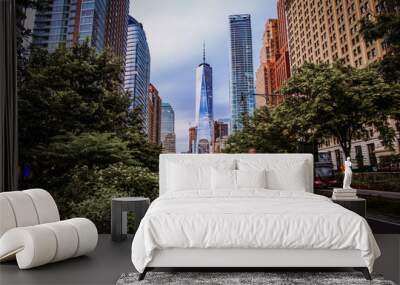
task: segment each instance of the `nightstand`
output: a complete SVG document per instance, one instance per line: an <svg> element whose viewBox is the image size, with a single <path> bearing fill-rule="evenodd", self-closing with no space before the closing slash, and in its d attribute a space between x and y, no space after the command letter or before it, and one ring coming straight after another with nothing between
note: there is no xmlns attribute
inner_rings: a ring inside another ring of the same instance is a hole
<svg viewBox="0 0 400 285"><path fill-rule="evenodd" d="M127 212L133 212L135 215L135 233L137 229L141 220L144 216L150 204L150 199L142 197L123 197L119 198L113 198L111 204L111 233L113 241L122 241L126 239L127 235Z"/></svg>
<svg viewBox="0 0 400 285"><path fill-rule="evenodd" d="M355 199L332 199L333 202L338 204L345 208L354 212L358 214L364 218L366 217L366 199L361 198L357 198Z"/></svg>

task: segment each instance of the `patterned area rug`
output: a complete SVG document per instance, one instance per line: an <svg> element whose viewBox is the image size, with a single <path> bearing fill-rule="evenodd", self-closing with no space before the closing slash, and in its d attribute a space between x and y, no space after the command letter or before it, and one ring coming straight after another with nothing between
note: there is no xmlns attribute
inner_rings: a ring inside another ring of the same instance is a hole
<svg viewBox="0 0 400 285"><path fill-rule="evenodd" d="M393 282L385 280L380 276L372 275L373 281L366 280L360 272L320 272L316 273L310 272L281 272L277 273L271 272L185 272L148 272L144 280L138 282L138 273L133 273L123 274L117 282L117 285L137 285L155 284L160 285L167 284L174 285L197 284L230 285L262 284L273 285L322 284L327 285L356 285L360 284L377 285L396 285Z"/></svg>

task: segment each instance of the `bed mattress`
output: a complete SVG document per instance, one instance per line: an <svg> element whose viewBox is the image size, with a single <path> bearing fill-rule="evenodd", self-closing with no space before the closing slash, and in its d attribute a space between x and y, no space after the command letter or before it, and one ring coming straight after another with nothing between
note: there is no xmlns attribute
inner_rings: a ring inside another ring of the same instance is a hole
<svg viewBox="0 0 400 285"><path fill-rule="evenodd" d="M155 200L142 220L133 240L132 249L132 261L137 271L142 272L153 258L156 250L177 248L182 249L221 249L225 248L238 249L308 249L359 250L366 266L371 272L375 258L379 257L380 252L369 226L364 218L332 202L326 197L305 192L256 189L207 194L194 191L186 191L182 193L167 193Z"/></svg>

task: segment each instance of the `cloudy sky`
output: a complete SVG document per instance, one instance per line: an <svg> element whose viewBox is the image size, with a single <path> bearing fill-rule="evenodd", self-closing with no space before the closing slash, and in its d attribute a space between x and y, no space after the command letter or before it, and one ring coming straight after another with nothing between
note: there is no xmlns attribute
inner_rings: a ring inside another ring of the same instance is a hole
<svg viewBox="0 0 400 285"><path fill-rule="evenodd" d="M254 71L257 69L259 53L265 21L269 18L276 17L276 0L131 0L130 14L143 24L150 49L151 57L151 82L157 87L164 102L169 102L175 110L175 125L177 140L177 152L188 151L188 128L194 122L195 90L195 69L202 60L202 45L204 40L206 45L206 61L213 67L214 119L230 118L229 97L229 37L228 16L234 14L251 14L252 20Z"/></svg>

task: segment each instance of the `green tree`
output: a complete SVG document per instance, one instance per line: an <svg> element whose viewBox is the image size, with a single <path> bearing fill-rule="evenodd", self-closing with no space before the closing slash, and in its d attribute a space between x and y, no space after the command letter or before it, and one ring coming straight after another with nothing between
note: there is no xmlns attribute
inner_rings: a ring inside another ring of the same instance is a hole
<svg viewBox="0 0 400 285"><path fill-rule="evenodd" d="M284 128L290 133L294 130L303 141L315 142L332 137L337 139L347 157L350 153L352 140L356 138L366 138L368 126L373 126L377 128L384 143L390 147L394 136L394 131L390 126L387 119L398 111L399 94L399 86L386 83L380 75L373 68L357 69L337 63L332 65L306 63L293 74L286 87L281 90L284 95L291 95L282 105L277 108L277 116L282 118L280 122L284 122Z"/></svg>
<svg viewBox="0 0 400 285"><path fill-rule="evenodd" d="M25 75L19 82L19 144L20 164L23 169L29 168L31 173L29 177L21 177L20 185L25 188L40 187L49 190L56 198L62 216L67 218L79 214L93 218L101 231L108 231L107 222L102 221L100 217L109 210L111 196L141 195L153 198L157 195L157 179L158 158L160 147L149 143L141 128L136 109L130 110L131 101L127 93L123 90L121 80L122 68L121 61L108 50L98 53L87 42L70 48L62 46L52 53L39 49L32 50L29 60L24 69ZM103 177L113 178L114 182L107 180ZM93 199L91 210L87 207ZM81 210L72 210L74 205Z"/></svg>
<svg viewBox="0 0 400 285"><path fill-rule="evenodd" d="M58 191L54 193L55 198L62 207L63 215L67 217L86 217L92 220L97 226L99 232L110 232L110 227L111 213L110 202L113 197L142 196L147 197L153 200L158 196L158 175L150 171L146 168L134 166L129 166L123 163L115 163L109 165L105 168L81 166L74 167L68 174L69 183L63 188L63 192Z"/></svg>
<svg viewBox="0 0 400 285"><path fill-rule="evenodd" d="M399 68L400 64L400 1L398 0L386 0L378 2L378 5L380 12L373 17L369 15L361 20L361 34L368 43L372 43L377 40L382 40L383 45L385 46L386 52L382 60L377 63L376 65L379 71L387 81L400 83L400 72Z"/></svg>
<svg viewBox="0 0 400 285"><path fill-rule="evenodd" d="M296 148L296 144L295 137L289 135L284 128L282 128L283 125L278 120L281 118L276 116L274 111L272 114L266 106L255 111L254 115L246 119L246 120L243 124L243 129L230 136L223 151L229 153L245 153L249 151L249 149L254 148L259 152L264 153L287 152L294 152Z"/></svg>
<svg viewBox="0 0 400 285"><path fill-rule="evenodd" d="M16 32L17 54L17 64L18 80L24 76L24 69L28 59L27 56L29 52L30 47L23 44L25 39L27 42L31 42L29 40L32 36L32 30L25 28L26 13L27 9L46 9L49 5L49 0L16 0Z"/></svg>

